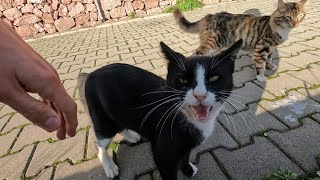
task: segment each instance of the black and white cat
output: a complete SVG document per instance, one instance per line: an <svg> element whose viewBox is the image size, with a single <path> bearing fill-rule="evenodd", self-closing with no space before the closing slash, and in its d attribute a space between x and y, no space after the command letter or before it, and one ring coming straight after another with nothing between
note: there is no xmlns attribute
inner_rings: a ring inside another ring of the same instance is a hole
<svg viewBox="0 0 320 180"><path fill-rule="evenodd" d="M167 81L142 69L130 65L120 64L114 64L103 67L89 74L80 74L79 79L80 98L90 113L98 143L99 156L107 176L113 178L119 174L119 169L109 155L106 149L116 134L121 133L129 142L136 143L142 136L150 140L154 159L163 180L176 180L178 168L187 176L193 176L197 173L197 169L189 160L190 151L206 139L213 131L216 118L220 111L223 103L233 88L232 76L234 69L234 62L242 43L241 39L228 49L213 57L205 56L198 56L186 57L172 50L165 43L160 43L162 51L168 63Z"/></svg>

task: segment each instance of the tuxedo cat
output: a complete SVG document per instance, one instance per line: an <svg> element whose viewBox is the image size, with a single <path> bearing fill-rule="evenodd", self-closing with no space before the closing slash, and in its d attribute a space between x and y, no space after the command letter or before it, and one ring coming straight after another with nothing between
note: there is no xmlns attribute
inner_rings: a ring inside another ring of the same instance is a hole
<svg viewBox="0 0 320 180"><path fill-rule="evenodd" d="M142 136L150 140L154 159L157 167L163 180L176 180L178 168L187 176L191 177L197 173L197 169L189 160L190 151L210 136L214 128L216 117L219 113L223 103L233 88L232 76L234 69L234 62L242 43L241 39L228 49L213 57L207 56L198 56L186 57L174 51L162 42L160 44L163 53L168 63L167 81L145 70L127 64L114 64L105 66L89 74L80 74L79 79L79 87L81 100L89 112L92 120L98 144L99 152L98 156L108 177L113 178L119 174L119 169L108 154L106 148L117 133L121 133L125 139L133 143L139 141Z"/></svg>

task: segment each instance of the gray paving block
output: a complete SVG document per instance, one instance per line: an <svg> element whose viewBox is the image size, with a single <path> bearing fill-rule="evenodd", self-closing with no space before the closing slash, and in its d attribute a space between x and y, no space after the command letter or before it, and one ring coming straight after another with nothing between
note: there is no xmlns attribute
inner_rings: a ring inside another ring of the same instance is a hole
<svg viewBox="0 0 320 180"><path fill-rule="evenodd" d="M216 124L212 134L208 138L207 140L193 150L190 156L189 161L191 162L195 162L196 160L197 153L203 151L219 147L232 148L236 148L238 145L235 141L226 131L220 124L221 123L216 122L215 124Z"/></svg>
<svg viewBox="0 0 320 180"><path fill-rule="evenodd" d="M145 175L138 176L137 180L151 180L152 178L153 177L149 174L143 174Z"/></svg>
<svg viewBox="0 0 320 180"><path fill-rule="evenodd" d="M296 90L303 95L308 97L320 103L320 88L314 89L307 89L303 88L303 89ZM320 104L319 107L320 109Z"/></svg>
<svg viewBox="0 0 320 180"><path fill-rule="evenodd" d="M62 163L58 165L55 173L54 178L56 180L86 180L90 179L99 180L104 180L109 179L106 175L102 166L98 158L93 160L91 160L83 162L79 164L73 165L68 164L70 163Z"/></svg>
<svg viewBox="0 0 320 180"><path fill-rule="evenodd" d="M151 150L150 143L141 143L143 144L136 145L132 147L131 147L126 144L120 144L120 145L116 153L117 164L119 168L120 176L119 174L120 179L130 179L136 175L140 174L155 167L155 165L152 154Z"/></svg>
<svg viewBox="0 0 320 180"><path fill-rule="evenodd" d="M313 115L312 118L314 118L319 124L320 122L320 113L317 113Z"/></svg>
<svg viewBox="0 0 320 180"><path fill-rule="evenodd" d="M319 103L318 103L307 97L294 91L293 91L288 94L288 96L283 99L278 100L273 102L269 101L262 101L258 104L261 106L284 123L290 127L296 127L300 124L298 120L307 115L319 112Z"/></svg>
<svg viewBox="0 0 320 180"><path fill-rule="evenodd" d="M246 110L247 109L246 105L249 103L256 102L263 98L272 99L276 97L272 95L258 86L251 82L248 82L243 85L245 86L237 89L234 89L224 104L224 109L226 113L230 114L234 113L238 111Z"/></svg>
<svg viewBox="0 0 320 180"><path fill-rule="evenodd" d="M69 138L62 141L55 142L53 143L45 142L39 143L34 153L31 161L27 171L26 172L26 176L31 176L37 174L44 166L53 165L54 163L68 159L72 160L74 162L81 160L84 158L85 139L85 131L80 131L75 137Z"/></svg>
<svg viewBox="0 0 320 180"><path fill-rule="evenodd" d="M0 143L1 141L0 150L0 158L3 155L8 153L10 148L18 134L20 130L21 129L16 129L14 130L9 133L5 135L0 136Z"/></svg>
<svg viewBox="0 0 320 180"><path fill-rule="evenodd" d="M256 79L256 71L253 69L249 67L244 67L243 70L236 72L233 73L233 79L234 85L235 87L239 87L243 86L244 83L248 81L251 81Z"/></svg>
<svg viewBox="0 0 320 180"><path fill-rule="evenodd" d="M320 65L315 64L311 64L309 67L309 68L299 71L291 72L289 72L287 73L305 82L305 87L310 87L312 85L320 85ZM319 60L320 62L320 58L319 56Z"/></svg>
<svg viewBox="0 0 320 180"><path fill-rule="evenodd" d="M8 156L1 158L0 159L0 168L1 166L0 175L0 179L6 179L11 180L9 179L15 180L20 179L21 176L26 165L30 155L33 148L33 146L29 146L20 152L19 153Z"/></svg>
<svg viewBox="0 0 320 180"><path fill-rule="evenodd" d="M240 58L238 54L238 57L235 62L235 71L239 71L244 67L249 66L254 64L252 57L248 56L250 55L243 54L242 56L241 54Z"/></svg>
<svg viewBox="0 0 320 180"><path fill-rule="evenodd" d="M314 171L320 169L316 161L316 156L320 155L320 124L308 118L303 120L302 119L303 126L283 133L275 132L270 132L268 135L271 140L281 149L285 152L289 154L289 156L296 160L302 167L306 171Z"/></svg>
<svg viewBox="0 0 320 180"><path fill-rule="evenodd" d="M255 103L249 105L249 110L243 111L239 113L229 116L225 114L221 114L219 117L219 120L228 130L242 145L250 142L250 137L255 134L267 132L270 129L280 130L280 131L288 129L285 125L278 120L265 110L259 106Z"/></svg>
<svg viewBox="0 0 320 180"><path fill-rule="evenodd" d="M264 137L254 137L255 143L251 145L244 147L234 151L228 151L224 149L219 149L214 151L214 153L232 178L236 180L255 180L265 178L270 175L274 172L280 167L285 167L298 174L303 174L303 171L295 164L291 160Z"/></svg>

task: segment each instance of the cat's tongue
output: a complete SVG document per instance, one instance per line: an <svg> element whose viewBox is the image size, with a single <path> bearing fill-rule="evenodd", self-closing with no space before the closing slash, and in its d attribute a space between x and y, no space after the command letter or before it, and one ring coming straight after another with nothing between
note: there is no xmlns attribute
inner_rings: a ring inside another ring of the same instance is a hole
<svg viewBox="0 0 320 180"><path fill-rule="evenodd" d="M208 114L209 108L205 106L201 105L197 106L194 107L194 108L196 115L198 119L198 120L202 121L200 120L205 120L208 116Z"/></svg>

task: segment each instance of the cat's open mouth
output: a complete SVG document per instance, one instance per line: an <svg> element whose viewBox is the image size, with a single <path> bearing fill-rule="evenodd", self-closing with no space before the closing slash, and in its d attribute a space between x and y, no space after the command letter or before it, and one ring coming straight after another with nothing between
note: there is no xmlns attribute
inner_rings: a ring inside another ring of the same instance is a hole
<svg viewBox="0 0 320 180"><path fill-rule="evenodd" d="M190 107L194 114L197 119L197 121L201 121L199 122L206 121L208 119L209 113L209 112L212 108L213 107L204 106L200 104L201 105L195 106L190 106Z"/></svg>

